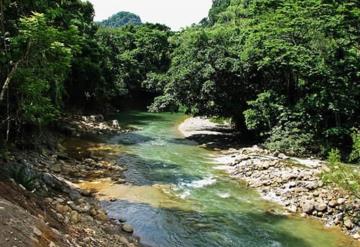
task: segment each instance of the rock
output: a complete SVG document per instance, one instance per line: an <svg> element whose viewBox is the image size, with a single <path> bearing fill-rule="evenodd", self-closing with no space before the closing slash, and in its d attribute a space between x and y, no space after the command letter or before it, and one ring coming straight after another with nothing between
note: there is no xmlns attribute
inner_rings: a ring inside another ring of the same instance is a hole
<svg viewBox="0 0 360 247"><path fill-rule="evenodd" d="M70 221L74 224L76 224L80 222L80 218L79 214L75 211L72 211L70 217Z"/></svg>
<svg viewBox="0 0 360 247"><path fill-rule="evenodd" d="M122 225L122 230L125 232L129 233L133 233L134 230L132 226L126 223Z"/></svg>
<svg viewBox="0 0 360 247"><path fill-rule="evenodd" d="M123 223L127 221L125 218L120 217L118 220L119 220L119 222Z"/></svg>
<svg viewBox="0 0 360 247"><path fill-rule="evenodd" d="M297 183L296 185L296 182L289 182L288 184L288 188L292 188L296 187Z"/></svg>
<svg viewBox="0 0 360 247"><path fill-rule="evenodd" d="M305 188L310 189L308 190L313 190L318 188L319 187L317 182L308 182L305 184Z"/></svg>
<svg viewBox="0 0 360 247"><path fill-rule="evenodd" d="M337 202L338 201L332 200L329 202L329 206L333 208L337 206L338 205Z"/></svg>
<svg viewBox="0 0 360 247"><path fill-rule="evenodd" d="M285 154L281 153L280 154L279 153L277 157L280 159L287 159L288 158Z"/></svg>
<svg viewBox="0 0 360 247"><path fill-rule="evenodd" d="M78 191L72 190L69 192L69 195L71 199L71 200L76 201L80 199L81 197L81 195Z"/></svg>
<svg viewBox="0 0 360 247"><path fill-rule="evenodd" d="M317 204L316 203L315 209L320 212L322 212L326 211L327 207L328 206L324 203L322 202Z"/></svg>
<svg viewBox="0 0 360 247"><path fill-rule="evenodd" d="M360 238L360 234L359 233L355 233L357 234L352 235L353 238L357 240L359 240Z"/></svg>
<svg viewBox="0 0 360 247"><path fill-rule="evenodd" d="M119 240L121 241L119 242L126 244L126 245L130 244L128 240L123 236L120 236Z"/></svg>
<svg viewBox="0 0 360 247"><path fill-rule="evenodd" d="M287 208L289 212L294 213L298 212L297 211L297 206L296 205L292 205Z"/></svg>
<svg viewBox="0 0 360 247"><path fill-rule="evenodd" d="M51 240L48 246L49 247L57 247L57 245L53 242Z"/></svg>
<svg viewBox="0 0 360 247"><path fill-rule="evenodd" d="M339 198L337 201L338 206L339 205L343 205L346 201L347 200L343 198Z"/></svg>
<svg viewBox="0 0 360 247"><path fill-rule="evenodd" d="M62 171L61 166L61 165L57 163L58 164L55 164L50 167L51 171L55 172L56 173L60 173Z"/></svg>
<svg viewBox="0 0 360 247"><path fill-rule="evenodd" d="M42 236L42 232L36 227L34 225L33 229L33 233L38 237L41 237Z"/></svg>
<svg viewBox="0 0 360 247"><path fill-rule="evenodd" d="M95 216L99 213L97 212L96 208L91 208L89 211L90 215L94 217Z"/></svg>
<svg viewBox="0 0 360 247"><path fill-rule="evenodd" d="M82 189L80 190L79 191L82 196L88 197L91 197L92 195L91 191L87 190L85 190Z"/></svg>
<svg viewBox="0 0 360 247"><path fill-rule="evenodd" d="M119 184L125 184L126 182L126 180L121 178L117 179L116 183Z"/></svg>
<svg viewBox="0 0 360 247"><path fill-rule="evenodd" d="M55 208L58 213L63 214L70 211L70 208L68 206L64 206L59 203L57 203Z"/></svg>
<svg viewBox="0 0 360 247"><path fill-rule="evenodd" d="M95 219L102 221L104 221L108 220L108 219L107 215L103 212L98 213L96 216L95 214Z"/></svg>
<svg viewBox="0 0 360 247"><path fill-rule="evenodd" d="M347 219L344 219L344 225L347 229L351 229L355 226L354 225L350 219L349 218L345 218Z"/></svg>
<svg viewBox="0 0 360 247"><path fill-rule="evenodd" d="M113 120L111 126L112 124L112 127L117 129L121 127L120 126L118 120Z"/></svg>
<svg viewBox="0 0 360 247"><path fill-rule="evenodd" d="M304 201L301 207L303 211L304 212L308 214L310 214L314 211L315 207L313 203L314 202L309 201L305 201L305 203Z"/></svg>

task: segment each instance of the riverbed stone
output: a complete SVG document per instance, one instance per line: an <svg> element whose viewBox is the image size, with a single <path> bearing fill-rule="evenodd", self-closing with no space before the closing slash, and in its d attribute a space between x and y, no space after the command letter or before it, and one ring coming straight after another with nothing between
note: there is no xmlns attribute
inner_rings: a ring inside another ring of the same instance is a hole
<svg viewBox="0 0 360 247"><path fill-rule="evenodd" d="M126 223L122 225L122 230L128 233L133 233L134 230L132 226Z"/></svg>
<svg viewBox="0 0 360 247"><path fill-rule="evenodd" d="M310 214L314 211L315 207L313 202L311 201L307 201L303 202L301 207L302 207L303 212L308 213L306 214Z"/></svg>
<svg viewBox="0 0 360 247"><path fill-rule="evenodd" d="M352 229L354 226L353 222L348 218L345 218L344 221L344 226L348 229Z"/></svg>
<svg viewBox="0 0 360 247"><path fill-rule="evenodd" d="M315 209L320 212L322 212L326 211L327 207L327 205L323 202L316 204Z"/></svg>

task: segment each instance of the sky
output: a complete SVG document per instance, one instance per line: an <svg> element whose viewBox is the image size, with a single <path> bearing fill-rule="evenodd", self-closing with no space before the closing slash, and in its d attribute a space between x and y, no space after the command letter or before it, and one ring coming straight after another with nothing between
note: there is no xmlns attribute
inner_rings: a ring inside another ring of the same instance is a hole
<svg viewBox="0 0 360 247"><path fill-rule="evenodd" d="M207 16L213 0L88 0L94 5L95 11L95 20L99 21L103 20L120 11L126 11L134 13L140 16L143 22L159 23L164 24L170 27L174 30L179 30L194 23L197 23Z"/></svg>

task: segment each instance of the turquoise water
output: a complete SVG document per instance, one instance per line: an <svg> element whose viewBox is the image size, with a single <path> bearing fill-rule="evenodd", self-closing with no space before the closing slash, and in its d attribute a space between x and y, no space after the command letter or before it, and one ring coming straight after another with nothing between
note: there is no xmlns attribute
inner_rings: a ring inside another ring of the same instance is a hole
<svg viewBox="0 0 360 247"><path fill-rule="evenodd" d="M127 166L126 179L134 185L114 187L114 193L119 200L115 202L103 201L103 205L112 217L119 218L125 218L135 229L135 235L141 237L141 243L147 246L176 247L184 246L219 247L343 247L358 246L337 230L324 228L321 223L308 219L287 216L283 215L283 211L275 204L265 201L254 191L245 187L241 182L231 179L223 172L217 169L212 159L216 153L199 147L196 143L184 139L178 131L176 126L187 117L181 114L153 114L141 112L129 112L117 116L122 125L137 127L141 130L131 133L123 134L112 138L109 142L118 145L125 151L119 155L119 162Z"/></svg>

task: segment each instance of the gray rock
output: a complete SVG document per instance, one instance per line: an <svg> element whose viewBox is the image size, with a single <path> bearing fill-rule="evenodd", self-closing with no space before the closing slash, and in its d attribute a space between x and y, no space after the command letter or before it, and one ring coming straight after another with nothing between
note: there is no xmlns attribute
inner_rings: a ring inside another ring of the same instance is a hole
<svg viewBox="0 0 360 247"><path fill-rule="evenodd" d="M348 218L347 217L344 221L344 226L348 229L352 229L354 226L353 222Z"/></svg>
<svg viewBox="0 0 360 247"><path fill-rule="evenodd" d="M81 197L81 195L78 191L72 190L69 192L69 198L70 196L71 200L76 201L80 199Z"/></svg>
<svg viewBox="0 0 360 247"><path fill-rule="evenodd" d="M338 206L339 205L343 205L346 201L347 200L343 198L339 198L337 201Z"/></svg>
<svg viewBox="0 0 360 247"><path fill-rule="evenodd" d="M326 211L327 207L328 206L324 203L322 202L317 204L316 203L315 209L320 212L322 212Z"/></svg>
<svg viewBox="0 0 360 247"><path fill-rule="evenodd" d="M303 202L301 207L303 211L304 212L308 214L310 214L314 211L315 207L313 202L309 201L304 201L306 202Z"/></svg>
<svg viewBox="0 0 360 247"><path fill-rule="evenodd" d="M122 225L122 230L128 233L133 233L134 230L132 226L126 223Z"/></svg>

